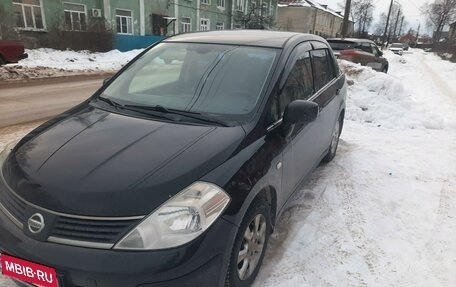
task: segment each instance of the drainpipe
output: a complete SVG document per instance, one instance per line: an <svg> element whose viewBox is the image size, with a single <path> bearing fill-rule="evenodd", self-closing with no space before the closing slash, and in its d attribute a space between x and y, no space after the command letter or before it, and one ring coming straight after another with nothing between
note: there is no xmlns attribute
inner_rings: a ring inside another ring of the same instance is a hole
<svg viewBox="0 0 456 287"><path fill-rule="evenodd" d="M196 26L196 30L194 31L200 31L200 0L197 0L197 13Z"/></svg>
<svg viewBox="0 0 456 287"><path fill-rule="evenodd" d="M179 5L178 0L175 0L174 5L174 16L176 19L174 23L174 35L178 34L179 32Z"/></svg>
<svg viewBox="0 0 456 287"><path fill-rule="evenodd" d="M113 28L113 25L111 20L112 18L111 11L110 0L103 0L104 11L104 15L106 20L110 27L108 28Z"/></svg>
<svg viewBox="0 0 456 287"><path fill-rule="evenodd" d="M145 7L144 0L139 0L140 16L140 34L141 36L145 36Z"/></svg>
<svg viewBox="0 0 456 287"><path fill-rule="evenodd" d="M231 19L231 28L233 31L234 27L234 18L235 8L235 4L236 0L232 0L232 4Z"/></svg>

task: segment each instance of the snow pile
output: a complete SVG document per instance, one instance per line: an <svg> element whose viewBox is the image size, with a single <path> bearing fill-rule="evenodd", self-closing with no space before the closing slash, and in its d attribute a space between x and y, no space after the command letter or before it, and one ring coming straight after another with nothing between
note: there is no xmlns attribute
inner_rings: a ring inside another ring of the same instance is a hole
<svg viewBox="0 0 456 287"><path fill-rule="evenodd" d="M416 87L407 87L398 79L389 74L377 72L369 67L342 60L339 65L346 75L349 86L349 93L348 97L346 119L363 123L367 123L393 129L400 129L407 128L414 129L418 128L433 129L442 129L456 126L455 121L448 119L434 110L425 105L418 106L415 99L416 91L411 92L410 88ZM407 64L407 60L400 56L394 55L390 55L389 60L391 66L403 65Z"/></svg>
<svg viewBox="0 0 456 287"><path fill-rule="evenodd" d="M121 52L118 50L114 50L104 53L92 53L88 51L73 51L69 50L63 51L46 48L40 48L42 49L26 50L29 56L27 59L22 60L17 64L7 65L0 68L0 80L4 80L8 81L67 76L78 75L114 73L136 56L144 50L140 49L126 52Z"/></svg>
<svg viewBox="0 0 456 287"><path fill-rule="evenodd" d="M51 68L78 70L92 70L115 71L119 69L142 51L141 49L125 52L121 52L118 50L114 50L104 53L92 53L89 51L70 51L72 50L63 51L46 48L40 48L42 49L26 50L29 56L28 58L21 61L20 64L26 67L39 67L39 66Z"/></svg>

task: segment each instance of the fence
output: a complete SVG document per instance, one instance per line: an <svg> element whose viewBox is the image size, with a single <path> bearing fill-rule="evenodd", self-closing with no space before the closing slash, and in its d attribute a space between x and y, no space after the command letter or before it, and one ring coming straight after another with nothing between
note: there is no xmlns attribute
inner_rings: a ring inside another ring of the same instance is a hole
<svg viewBox="0 0 456 287"><path fill-rule="evenodd" d="M114 43L113 48L122 51L127 51L135 49L145 48L163 39L165 37L161 36L142 36L126 35L122 35L116 34L114 37Z"/></svg>

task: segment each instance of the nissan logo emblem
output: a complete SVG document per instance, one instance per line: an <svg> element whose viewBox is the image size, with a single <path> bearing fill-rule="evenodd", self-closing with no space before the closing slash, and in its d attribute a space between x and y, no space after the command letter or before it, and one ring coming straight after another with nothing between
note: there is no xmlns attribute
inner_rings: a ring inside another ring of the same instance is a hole
<svg viewBox="0 0 456 287"><path fill-rule="evenodd" d="M36 234L40 232L44 229L45 225L43 216L39 213L34 213L28 220L28 228L31 233Z"/></svg>

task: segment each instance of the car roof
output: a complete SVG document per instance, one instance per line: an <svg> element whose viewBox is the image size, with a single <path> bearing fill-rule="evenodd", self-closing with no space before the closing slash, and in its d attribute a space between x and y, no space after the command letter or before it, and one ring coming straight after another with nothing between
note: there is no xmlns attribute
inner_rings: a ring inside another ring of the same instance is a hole
<svg viewBox="0 0 456 287"><path fill-rule="evenodd" d="M179 42L202 43L225 44L238 45L283 48L291 39L304 41L309 40L323 41L321 37L315 35L291 32L272 31L262 30L229 30L225 31L210 31L189 33L181 34L167 38L162 42Z"/></svg>
<svg viewBox="0 0 456 287"><path fill-rule="evenodd" d="M356 42L360 42L371 43L376 44L371 40L367 39L353 38L331 38L326 40L328 41L328 42L333 40L336 41L341 41Z"/></svg>

